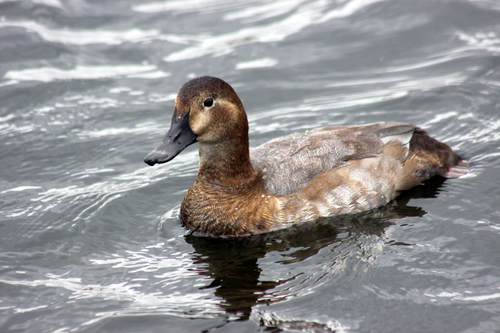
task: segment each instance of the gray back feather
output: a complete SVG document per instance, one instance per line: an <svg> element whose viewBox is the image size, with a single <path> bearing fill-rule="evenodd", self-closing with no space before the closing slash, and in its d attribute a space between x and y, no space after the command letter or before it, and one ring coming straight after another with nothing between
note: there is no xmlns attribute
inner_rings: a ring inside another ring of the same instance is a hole
<svg viewBox="0 0 500 333"><path fill-rule="evenodd" d="M252 165L262 171L266 188L272 195L285 195L297 192L324 170L339 168L346 165L346 161L376 156L382 153L384 144L390 141L395 140L407 145L416 126L401 123L389 122L357 126L325 127L297 133L274 139L260 146L250 150Z"/></svg>

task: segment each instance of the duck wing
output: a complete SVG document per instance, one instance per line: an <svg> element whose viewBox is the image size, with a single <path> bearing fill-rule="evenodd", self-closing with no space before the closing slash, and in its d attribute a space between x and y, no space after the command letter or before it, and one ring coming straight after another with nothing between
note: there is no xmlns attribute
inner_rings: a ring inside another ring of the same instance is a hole
<svg viewBox="0 0 500 333"><path fill-rule="evenodd" d="M416 127L409 124L393 122L387 122L356 126L325 127L297 133L277 138L250 150L251 160L254 167L262 172L266 188L272 195L285 195L297 192L303 188L324 170L340 168L346 165L348 161L359 160L384 154L384 145L391 141L398 141L401 145L403 154L408 153L408 146Z"/></svg>

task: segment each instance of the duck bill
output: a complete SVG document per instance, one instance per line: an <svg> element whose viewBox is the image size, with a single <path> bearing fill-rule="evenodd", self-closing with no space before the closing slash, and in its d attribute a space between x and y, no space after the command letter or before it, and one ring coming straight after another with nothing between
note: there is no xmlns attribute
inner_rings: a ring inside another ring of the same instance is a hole
<svg viewBox="0 0 500 333"><path fill-rule="evenodd" d="M145 163L151 166L157 164L165 163L171 160L187 147L197 141L197 135L193 133L189 125L189 111L180 118L176 118L176 111L172 118L171 126L160 146L155 149L144 158Z"/></svg>

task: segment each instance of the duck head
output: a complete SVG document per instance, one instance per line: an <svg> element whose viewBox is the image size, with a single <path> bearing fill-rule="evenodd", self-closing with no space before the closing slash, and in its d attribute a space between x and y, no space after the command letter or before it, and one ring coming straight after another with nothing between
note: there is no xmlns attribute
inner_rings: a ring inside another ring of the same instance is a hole
<svg viewBox="0 0 500 333"><path fill-rule="evenodd" d="M241 101L231 86L223 80L208 76L204 76L189 81L182 86L177 96L171 122L171 126L160 146L155 149L144 158L145 163L152 166L157 163L164 163L171 160L187 147L196 142L200 142L200 155L202 155L202 150L215 151L214 147L221 147L231 144L237 144L241 141L248 143L248 121Z"/></svg>

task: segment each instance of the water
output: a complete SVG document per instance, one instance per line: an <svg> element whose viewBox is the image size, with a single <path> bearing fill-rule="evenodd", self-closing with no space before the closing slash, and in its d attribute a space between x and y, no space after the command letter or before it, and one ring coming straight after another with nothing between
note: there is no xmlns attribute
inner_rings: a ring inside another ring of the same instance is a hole
<svg viewBox="0 0 500 333"><path fill-rule="evenodd" d="M498 177L500 165L500 4L494 0L411 1L407 0L288 1L268 0L239 1L205 0L141 2L133 1L106 1L14 0L0 2L0 268L0 331L5 332L407 332L491 332L500 330L500 222ZM391 120L414 123L453 147L472 162L472 171L462 179L433 180L407 194L391 206L370 214L340 219L327 219L271 235L235 241L224 241L188 236L176 217L182 197L196 175L197 147L189 148L167 165L148 167L141 158L159 144L168 127L176 91L189 78L213 74L231 83L242 99L249 115L252 147L284 134L326 125L357 124Z"/></svg>

